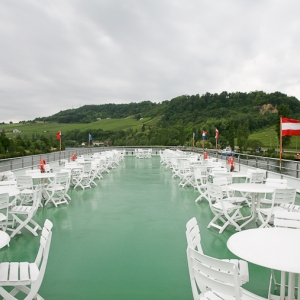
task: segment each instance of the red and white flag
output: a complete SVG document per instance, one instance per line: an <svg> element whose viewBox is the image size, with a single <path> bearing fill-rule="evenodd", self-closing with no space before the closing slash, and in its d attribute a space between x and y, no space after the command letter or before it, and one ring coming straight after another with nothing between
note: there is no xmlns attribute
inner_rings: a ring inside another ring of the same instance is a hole
<svg viewBox="0 0 300 300"><path fill-rule="evenodd" d="M215 138L216 139L218 139L219 133L218 129L216 129Z"/></svg>
<svg viewBox="0 0 300 300"><path fill-rule="evenodd" d="M61 140L61 131L60 131L56 133L56 136L57 140Z"/></svg>
<svg viewBox="0 0 300 300"><path fill-rule="evenodd" d="M300 135L300 120L290 119L282 117L281 118L281 122L282 136L296 136Z"/></svg>

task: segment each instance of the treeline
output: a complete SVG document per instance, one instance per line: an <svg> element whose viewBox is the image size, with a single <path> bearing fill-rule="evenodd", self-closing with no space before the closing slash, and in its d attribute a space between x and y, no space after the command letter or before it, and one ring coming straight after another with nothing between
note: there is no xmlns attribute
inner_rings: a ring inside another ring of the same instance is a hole
<svg viewBox="0 0 300 300"><path fill-rule="evenodd" d="M200 125L209 118L224 119L232 119L236 125L242 120L248 120L250 132L258 128L272 124L276 119L274 112L282 103L291 108L294 116L300 116L300 104L297 99L278 92L268 94L261 91L254 92L246 93L237 92L233 93L223 92L219 94L213 94L207 93L201 96L199 94L193 95L183 95L170 100L166 100L160 103L153 103L149 101L144 101L139 103L119 104L86 105L76 109L72 109L61 111L53 116L37 118L36 121L41 121L65 123L86 123L93 122L100 118L124 118L130 116L134 116L137 118L153 117L162 116L161 121L158 126L164 127L176 124L182 122L187 126Z"/></svg>
<svg viewBox="0 0 300 300"><path fill-rule="evenodd" d="M149 101L144 101L140 103L120 104L88 105L79 108L62 111L52 116L38 118L34 121L69 123L87 123L95 121L100 118L124 118L135 115L135 119L160 117L156 125L149 125L145 122L140 130L135 129L119 130L113 131L100 129L83 131L78 128L62 134L62 147L79 147L84 142L88 145L88 135L93 136L91 145L132 146L189 146L194 145L202 148L202 131L207 131L204 148L215 148L215 129L219 130L218 148L222 148L230 145L233 149L236 143L241 151L253 150L262 146L262 141L249 140L249 135L262 128L276 125L277 132L279 132L279 115L291 118L300 119L300 103L297 99L278 92L268 94L261 91L246 93L231 93L223 92L219 94L190 95L184 95L158 103L153 103ZM0 157L4 157L31 154L46 153L59 148L59 143L54 136L34 136L30 137L18 136L13 140L8 139L3 132L0 139ZM283 144L288 146L290 139L285 137Z"/></svg>
<svg viewBox="0 0 300 300"><path fill-rule="evenodd" d="M3 132L0 135L0 157L1 159L5 158L22 156L29 155L48 153L54 150L59 149L60 146L59 141L54 138L36 134L33 134L30 138L24 134L23 138L20 134L13 139L9 139ZM64 149L64 144L63 147Z"/></svg>

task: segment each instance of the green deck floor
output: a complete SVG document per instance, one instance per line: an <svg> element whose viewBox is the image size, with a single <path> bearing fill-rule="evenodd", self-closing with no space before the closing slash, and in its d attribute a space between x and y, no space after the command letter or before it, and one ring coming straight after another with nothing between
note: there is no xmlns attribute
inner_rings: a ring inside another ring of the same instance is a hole
<svg viewBox="0 0 300 300"><path fill-rule="evenodd" d="M172 179L172 171L161 166L159 156L148 159L137 159L133 157L126 157L124 161L97 183L97 187L84 190L78 189L68 192L72 199L69 205L62 205L57 208L51 206L40 208L35 218L41 225L47 217L54 223L52 242L50 250L49 260L40 293L46 300L55 299L98 299L111 300L122 299L165 300L170 299L191 300L192 296L187 266L186 251L185 224L194 215L199 222L204 253L220 258L234 258L225 245L227 240L234 232L233 226L220 235L215 229L205 228L213 216L206 200L196 204L194 201L199 193L191 188L178 188L178 179ZM33 237L25 228L21 234L13 238L9 248L0 249L0 261L34 261L39 243L39 237ZM270 271L250 264L250 282L243 287L263 296L267 296Z"/></svg>

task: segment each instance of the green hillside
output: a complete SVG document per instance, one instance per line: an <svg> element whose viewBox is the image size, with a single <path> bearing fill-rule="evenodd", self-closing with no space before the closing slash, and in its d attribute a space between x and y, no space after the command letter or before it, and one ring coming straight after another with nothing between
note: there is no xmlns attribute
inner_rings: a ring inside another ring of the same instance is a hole
<svg viewBox="0 0 300 300"><path fill-rule="evenodd" d="M139 103L88 105L75 109L69 109L47 117L37 117L35 120L16 124L2 124L0 128L4 133L0 138L0 154L6 155L10 152L19 153L37 153L37 151L48 151L52 148L57 148L58 144L55 135L58 131L62 132L63 147L76 147L87 141L89 135L91 133L94 145L107 143L118 146L158 145L169 146L181 145L186 146L192 145L192 137L195 133L194 145L201 147L202 143L202 131L206 131L205 148L215 148L215 129L219 130L218 148L229 146L233 147L238 146L241 151L254 151L258 146L269 150L270 154L278 147L277 130L279 122L279 115L300 120L300 103L297 99L278 92L268 94L261 91L247 93L237 92L233 93L223 92L219 94L189 95L184 95L158 103L144 101ZM291 148L298 150L298 142L297 137L285 137L283 143L285 149ZM13 132L16 128L19 132Z"/></svg>

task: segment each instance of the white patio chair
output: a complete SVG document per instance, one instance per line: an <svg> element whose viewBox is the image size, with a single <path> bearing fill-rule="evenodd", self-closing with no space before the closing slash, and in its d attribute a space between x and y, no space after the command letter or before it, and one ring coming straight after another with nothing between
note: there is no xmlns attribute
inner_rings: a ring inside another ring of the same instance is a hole
<svg viewBox="0 0 300 300"><path fill-rule="evenodd" d="M279 227L296 229L300 229L300 212L290 212L286 210L282 211L276 211L274 214L274 227ZM273 287L276 292L278 286L279 288L280 286L281 294L284 294L287 287L286 282L286 273L282 271L280 273L280 280L281 281L277 282L274 270L272 268L271 273L270 282L268 294L268 298L271 299L275 299L279 296L272 294Z"/></svg>
<svg viewBox="0 0 300 300"><path fill-rule="evenodd" d="M61 172L55 174L55 178L52 183L48 186L47 186L46 190L49 197L46 201L45 204L46 205L51 201L55 206L56 207L61 204L68 204L68 201L69 197L67 197L67 193L69 188L70 182L69 176L70 176L68 172Z"/></svg>
<svg viewBox="0 0 300 300"><path fill-rule="evenodd" d="M195 250L190 247L187 247L187 256L190 279L192 290L194 300L198 299L207 300L215 300L219 299L228 300L251 300L265 299L242 288L237 266L233 263L208 256Z"/></svg>
<svg viewBox="0 0 300 300"><path fill-rule="evenodd" d="M289 204L294 205L296 197L296 189L286 188L282 189L275 189L274 193L272 194L272 198L271 203L269 207L261 206L260 206L256 208L257 214L257 218L256 222L259 220L261 223L260 228L267 227L271 227L270 223L273 223L274 215L277 211L286 211L286 209L280 204Z"/></svg>
<svg viewBox="0 0 300 300"><path fill-rule="evenodd" d="M264 171L260 171L254 170L256 171L248 171L247 173L246 182L249 183L255 183L260 184L264 183L265 177L265 173Z"/></svg>
<svg viewBox="0 0 300 300"><path fill-rule="evenodd" d="M197 189L200 194L195 201L196 202L197 202L204 198L205 199L207 199L207 186L208 176L207 167L205 166L199 166L195 168L194 167L193 173L194 171L194 188L198 188Z"/></svg>
<svg viewBox="0 0 300 300"><path fill-rule="evenodd" d="M35 191L34 190L32 205L24 206L26 205L20 205L12 207L9 211L9 214L11 214L13 218L13 228L12 232L10 236L11 238L13 237L18 233L19 233L22 228L25 228L30 231L33 235L37 236L38 235L37 230L41 230L42 229L38 223L33 220L33 218L35 215L40 204L41 198L41 191L39 187L37 187ZM16 224L16 228L14 228L15 226Z"/></svg>
<svg viewBox="0 0 300 300"><path fill-rule="evenodd" d="M79 186L82 180L83 174L83 167L81 166L76 167L72 168L71 173L71 184L75 190L78 186Z"/></svg>
<svg viewBox="0 0 300 300"><path fill-rule="evenodd" d="M48 260L49 252L52 236L52 229L53 225L52 222L47 219L46 218L40 239L40 246L35 260L33 263L25 262L0 262L0 294L4 299L11 300L20 299L14 296L21 292L27 295L25 299L29 300L34 299L43 299L38 293L43 280ZM3 287L12 287L13 289L9 291Z"/></svg>
<svg viewBox="0 0 300 300"><path fill-rule="evenodd" d="M215 216L210 222L207 227L208 228L213 227L218 229L221 234L228 225L233 225L236 230L240 231L241 229L237 222L237 221L245 219L241 213L240 210L243 206L235 204L223 197L223 193L221 187L213 183L207 182L207 189L208 199L210 206L211 210ZM219 222L222 222L221 226Z"/></svg>
<svg viewBox="0 0 300 300"><path fill-rule="evenodd" d="M189 160L187 159L181 159L181 157L178 161L178 171L180 179L178 186L184 187L189 184L191 183L191 179L193 175L192 171L191 170L191 165Z"/></svg>
<svg viewBox="0 0 300 300"><path fill-rule="evenodd" d="M24 175L20 176L17 176L16 179L17 184L18 188L20 191L20 193L18 197L20 200L21 201L21 205L24 204L31 202L32 202L34 190L34 186L32 177L29 175Z"/></svg>
<svg viewBox="0 0 300 300"><path fill-rule="evenodd" d="M265 184L269 186L274 186L278 188L287 188L287 180L285 179L270 178L266 178ZM268 194L264 194L262 198L260 199L260 203L262 204L271 205L271 201L272 202L271 198L268 198Z"/></svg>
<svg viewBox="0 0 300 300"><path fill-rule="evenodd" d="M197 221L195 217L192 217L186 224L186 235L188 247L190 247L195 250L196 250L201 253L203 253L202 247L201 244L201 239L200 230ZM238 268L238 273L241 280L241 283L244 284L248 282L249 280L249 271L248 264L246 261L237 259L222 259L223 261L227 261L235 264Z"/></svg>
<svg viewBox="0 0 300 300"><path fill-rule="evenodd" d="M8 216L9 198L9 194L7 193L3 193L1 194L0 195L0 225L3 231L6 231L7 227L8 220Z"/></svg>

